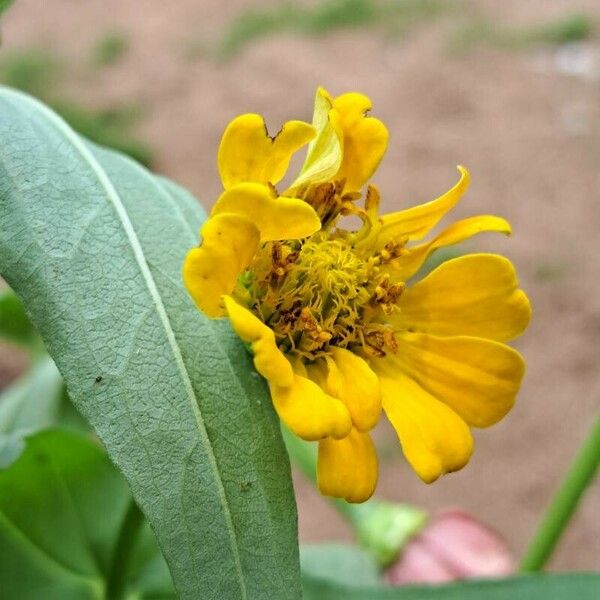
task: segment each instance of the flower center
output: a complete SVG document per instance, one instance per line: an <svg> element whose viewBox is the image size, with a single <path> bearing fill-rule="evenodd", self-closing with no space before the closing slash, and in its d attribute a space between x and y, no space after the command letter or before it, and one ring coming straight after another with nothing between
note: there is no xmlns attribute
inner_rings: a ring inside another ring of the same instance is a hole
<svg viewBox="0 0 600 600"><path fill-rule="evenodd" d="M264 243L244 279L244 286L249 296L249 306L275 333L278 344L283 351L311 360L327 354L330 345L362 351L370 356L384 356L387 351L394 351L396 345L392 330L385 316L398 309L397 304L404 287L402 283L391 283L388 275L380 270L381 257L378 253L369 255L352 246L352 233L339 229L320 230L308 239Z"/></svg>

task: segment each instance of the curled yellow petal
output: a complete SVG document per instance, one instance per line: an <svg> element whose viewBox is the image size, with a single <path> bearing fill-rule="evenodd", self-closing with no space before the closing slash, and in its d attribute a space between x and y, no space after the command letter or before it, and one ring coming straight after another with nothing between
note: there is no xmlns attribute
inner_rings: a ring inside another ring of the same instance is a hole
<svg viewBox="0 0 600 600"><path fill-rule="evenodd" d="M324 88L319 87L316 94L312 124L317 133L315 138L309 143L306 159L298 177L291 186L290 190L314 183L320 183L334 178L342 163L343 143L343 135L338 114L333 108L333 100Z"/></svg>
<svg viewBox="0 0 600 600"><path fill-rule="evenodd" d="M298 198L278 197L265 185L254 183L241 183L227 190L219 197L212 210L212 215L227 213L240 215L252 221L260 232L261 241L288 239L296 239L308 237L320 229L321 223L317 214L309 204Z"/></svg>
<svg viewBox="0 0 600 600"><path fill-rule="evenodd" d="M202 243L200 247L191 249L186 256L183 267L183 277L185 285L198 307L210 317L222 316L223 310L221 299L224 294L229 294L234 290L238 277L250 264L259 245L259 231L253 223L243 216L224 213L208 219L201 229Z"/></svg>
<svg viewBox="0 0 600 600"><path fill-rule="evenodd" d="M325 393L321 387L308 378L294 373L294 379L291 385L285 386L271 385L271 395L274 407L282 420L291 431L304 440L313 441L328 437L337 439L345 437L349 432L352 426L350 415L344 404L339 400Z"/></svg>
<svg viewBox="0 0 600 600"><path fill-rule="evenodd" d="M428 393L408 377L399 373L393 378L383 377L381 381L384 411L398 435L405 457L420 478L427 483L431 483L444 474L458 470L467 464L473 450L473 440L468 426L454 411Z"/></svg>
<svg viewBox="0 0 600 600"><path fill-rule="evenodd" d="M373 428L378 421L381 413L381 392L378 378L364 359L349 351L341 348L332 347L330 356L327 361L327 374L326 378L328 393L342 400L350 412L354 426L360 431L365 432Z"/></svg>
<svg viewBox="0 0 600 600"><path fill-rule="evenodd" d="M293 154L315 136L315 130L310 124L300 121L288 121L274 138L269 137L263 117L256 114L243 114L232 120L224 132L218 152L218 167L223 184L226 189L243 182L269 183L276 184L283 178Z"/></svg>
<svg viewBox="0 0 600 600"><path fill-rule="evenodd" d="M519 289L515 270L511 262L502 256L490 254L472 254L444 262L421 281L405 290L400 301L400 309L392 318L393 325L398 328L444 336L463 335L482 337L499 341L508 341L520 335L528 325L531 315L531 306L523 290Z"/></svg>
<svg viewBox="0 0 600 600"><path fill-rule="evenodd" d="M323 439L319 443L317 471L318 485L322 494L333 497L342 498L349 502L357 503L367 501L374 492L377 483L378 473L378 464L376 450L369 435L352 429L349 435L339 440L329 438Z"/></svg>
<svg viewBox="0 0 600 600"><path fill-rule="evenodd" d="M524 361L519 353L511 347L491 340L466 336L441 337L422 333L397 332L396 336L397 352L388 354L385 358L377 360L377 368L384 370L383 375L393 378L396 373L401 372L411 378L434 397L446 404L470 425L477 427L487 427L497 422L507 414L513 405L525 371Z"/></svg>
<svg viewBox="0 0 600 600"><path fill-rule="evenodd" d="M348 93L336 97L333 101L333 106L339 117L339 126L343 134L343 160L335 179L346 179L345 191L351 192L360 190L377 168L387 148L389 137L388 130L381 121L373 117L367 116L372 107L372 103L367 96L357 93Z"/></svg>
<svg viewBox="0 0 600 600"><path fill-rule="evenodd" d="M440 248L459 243L475 235L485 232L495 232L510 235L511 231L510 224L502 217L484 215L467 218L453 223L427 243L407 248L400 258L395 260L385 268L398 280L406 281L417 273L431 253Z"/></svg>
<svg viewBox="0 0 600 600"><path fill-rule="evenodd" d="M250 345L253 354L256 370L273 386L290 386L294 384L294 374L291 364L277 346L273 331L252 313L247 309L238 304L231 296L225 296L223 300L234 331L241 339Z"/></svg>
<svg viewBox="0 0 600 600"><path fill-rule="evenodd" d="M458 202L469 186L470 176L466 168L459 165L460 179L451 189L435 200L400 211L382 216L376 245L382 247L389 241L399 241L405 239L412 241L420 240L428 234L439 222Z"/></svg>

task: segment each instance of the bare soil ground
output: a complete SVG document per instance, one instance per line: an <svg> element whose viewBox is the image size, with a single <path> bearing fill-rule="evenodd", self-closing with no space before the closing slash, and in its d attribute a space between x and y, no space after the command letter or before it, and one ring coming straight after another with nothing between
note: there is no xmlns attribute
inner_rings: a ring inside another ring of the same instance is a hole
<svg viewBox="0 0 600 600"><path fill-rule="evenodd" d="M236 113L253 111L265 114L274 132L285 118L309 118L315 86L322 84L335 93L358 89L372 96L376 115L385 121L392 133L390 148L376 179L383 192L384 207L390 210L436 197L456 180L455 164L466 164L472 172L473 184L457 215L500 214L511 220L515 231L511 239L485 237L469 246L504 253L513 259L534 305L534 320L528 332L517 344L528 360L528 373L515 410L493 429L476 433L477 450L466 470L425 487L403 462L393 434L384 427L379 436L384 458L379 493L384 498L423 505L433 510L458 505L472 511L504 533L514 552L520 552L534 529L538 517L600 406L600 237L600 66L596 63L596 78L571 76L555 69L556 51L506 51L479 45L463 53L449 50L448 40L457 16L414 27L400 40L367 29L338 31L313 39L281 34L258 41L227 63L190 55L191 46L215 39L239 9L257 5L251 0L182 0L166 3L149 0L19 0L6 17L3 30L4 50L34 47L50 48L68 58L70 69L65 91L89 106L107 106L116 101L142 102L146 113L138 131L157 150L159 170L188 187L209 207L220 189L214 157L223 127ZM590 491L551 564L556 569L600 569L600 480ZM600 27L600 6L597 1L537 0L528 2L480 0L463 5L463 18L475 10L501 23L531 25L576 10L586 10ZM297 477L302 540L347 539L351 534L339 517L311 488ZM119 63L91 73L87 60L99 36L114 30L125 32L131 47ZM12 373L21 363L15 358L4 370ZM599 52L592 41L586 51Z"/></svg>

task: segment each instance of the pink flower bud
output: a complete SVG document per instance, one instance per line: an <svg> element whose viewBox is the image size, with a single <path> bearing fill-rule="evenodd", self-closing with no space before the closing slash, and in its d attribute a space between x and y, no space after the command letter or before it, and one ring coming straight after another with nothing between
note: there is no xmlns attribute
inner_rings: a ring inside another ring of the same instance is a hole
<svg viewBox="0 0 600 600"><path fill-rule="evenodd" d="M448 510L439 515L415 537L409 542L398 559L389 569L386 574L387 581L394 586L417 583L440 583L463 579L507 576L515 572L515 561L504 541L492 529L461 510Z"/></svg>

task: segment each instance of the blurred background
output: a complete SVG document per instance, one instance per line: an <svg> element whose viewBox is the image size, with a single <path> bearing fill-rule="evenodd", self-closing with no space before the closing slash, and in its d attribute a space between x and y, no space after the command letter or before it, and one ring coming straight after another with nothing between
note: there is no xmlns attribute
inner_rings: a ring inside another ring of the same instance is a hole
<svg viewBox="0 0 600 600"><path fill-rule="evenodd" d="M513 258L534 307L533 325L517 344L528 360L528 372L516 407L504 421L488 431L475 432L477 449L468 468L425 487L405 464L393 432L383 425L377 433L382 463L379 497L421 505L433 511L458 506L468 509L503 533L513 551L521 552L600 405L600 191L600 3L596 0L387 0L180 0L168 3L143 0L16 0L3 21L0 55L0 82L26 90L43 99L87 137L122 150L191 189L207 208L221 190L215 159L220 136L228 120L243 111L264 113L273 134L287 118L310 119L315 88L323 84L333 95L353 90L371 95L375 113L391 130L391 146L375 179L382 191L386 211L436 198L457 180L456 163L471 169L473 186L454 215L499 214L513 222L513 238L483 237L460 249L496 250ZM589 491L551 565L553 569L600 569L600 485L598 481ZM333 508L297 475L301 541L348 540L352 534ZM10 346L0 346L0 388L16 378L26 366L26 357Z"/></svg>

